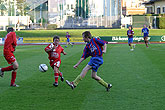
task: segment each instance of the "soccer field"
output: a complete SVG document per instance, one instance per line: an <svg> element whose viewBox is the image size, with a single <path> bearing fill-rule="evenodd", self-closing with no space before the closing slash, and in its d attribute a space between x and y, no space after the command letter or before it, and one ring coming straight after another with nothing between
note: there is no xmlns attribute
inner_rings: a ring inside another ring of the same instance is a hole
<svg viewBox="0 0 165 110"><path fill-rule="evenodd" d="M19 64L19 69L17 73L16 83L21 86L18 88L10 87L11 72L6 72L3 78L0 78L0 110L165 110L165 67L165 44L150 44L150 48L146 48L144 44L137 44L135 50L136 51L131 52L127 44L109 44L107 49L107 53L103 55L104 63L98 70L98 75L102 77L105 81L114 84L110 92L106 92L106 89L91 78L91 74L92 73L88 72L85 78L81 81L77 87L73 90L64 82L59 81L59 85L57 88L53 86L54 78L53 71L49 65L48 55L44 51L45 45L35 45L17 46L15 55L17 60ZM77 75L79 75L84 66L89 62L89 58L83 62L81 64L78 69L73 69L73 65L77 63L81 56L84 45L76 45L73 47L65 48L67 55L61 55L62 63L59 70L64 73L64 78L71 81L74 80ZM3 46L0 46L0 67L4 67L8 66L7 62L4 59L2 52ZM48 65L48 71L42 74L38 69L39 64L44 63Z"/></svg>

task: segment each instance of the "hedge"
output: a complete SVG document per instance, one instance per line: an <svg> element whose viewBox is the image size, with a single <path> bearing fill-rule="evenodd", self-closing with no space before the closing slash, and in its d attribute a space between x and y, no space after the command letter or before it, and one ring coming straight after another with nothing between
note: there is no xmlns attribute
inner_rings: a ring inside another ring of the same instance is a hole
<svg viewBox="0 0 165 110"><path fill-rule="evenodd" d="M160 17L159 20L159 28L161 29L165 29L165 17Z"/></svg>

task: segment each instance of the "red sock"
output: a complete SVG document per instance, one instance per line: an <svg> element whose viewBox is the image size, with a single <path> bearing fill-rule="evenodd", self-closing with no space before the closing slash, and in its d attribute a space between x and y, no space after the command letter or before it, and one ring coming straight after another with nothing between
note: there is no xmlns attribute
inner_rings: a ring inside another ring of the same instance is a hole
<svg viewBox="0 0 165 110"><path fill-rule="evenodd" d="M13 65L6 67L1 69L2 72L7 71L9 71L14 70Z"/></svg>
<svg viewBox="0 0 165 110"><path fill-rule="evenodd" d="M58 77L59 77L58 73L54 73L55 78L55 82L58 83Z"/></svg>
<svg viewBox="0 0 165 110"><path fill-rule="evenodd" d="M62 73L60 71L59 76L62 77Z"/></svg>
<svg viewBox="0 0 165 110"><path fill-rule="evenodd" d="M12 72L11 85L13 85L15 83L16 75L17 72Z"/></svg>

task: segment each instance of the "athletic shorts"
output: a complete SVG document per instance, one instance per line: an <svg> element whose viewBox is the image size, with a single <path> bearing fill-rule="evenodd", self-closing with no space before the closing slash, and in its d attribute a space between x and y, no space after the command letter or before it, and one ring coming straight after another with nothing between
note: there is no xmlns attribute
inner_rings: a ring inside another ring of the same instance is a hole
<svg viewBox="0 0 165 110"><path fill-rule="evenodd" d="M88 65L92 66L92 70L96 72L97 72L98 68L103 64L103 58L101 57L92 57L89 62Z"/></svg>
<svg viewBox="0 0 165 110"><path fill-rule="evenodd" d="M128 44L133 43L133 38L128 38Z"/></svg>
<svg viewBox="0 0 165 110"><path fill-rule="evenodd" d="M7 53L9 54L4 54L4 56L6 60L8 63L9 64L11 64L16 61L16 59L13 53Z"/></svg>
<svg viewBox="0 0 165 110"><path fill-rule="evenodd" d="M70 40L71 39L67 38L67 42L70 42Z"/></svg>
<svg viewBox="0 0 165 110"><path fill-rule="evenodd" d="M61 61L50 61L50 65L53 69L54 67L55 65L58 69L60 67Z"/></svg>

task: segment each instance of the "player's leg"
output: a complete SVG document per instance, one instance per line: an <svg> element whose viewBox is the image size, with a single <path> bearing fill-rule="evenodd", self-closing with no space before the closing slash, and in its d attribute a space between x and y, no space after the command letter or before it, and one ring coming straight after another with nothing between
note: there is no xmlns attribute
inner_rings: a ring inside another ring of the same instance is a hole
<svg viewBox="0 0 165 110"><path fill-rule="evenodd" d="M104 86L107 90L108 92L109 90L112 86L112 84L109 84L106 82L96 74L98 73L96 72L93 70L92 69L91 76L91 77L97 81L99 83Z"/></svg>
<svg viewBox="0 0 165 110"><path fill-rule="evenodd" d="M17 61L16 61L12 63L12 65L14 69L12 72L11 82L10 86L14 87L18 87L20 86L15 84L15 83L17 71L19 66Z"/></svg>
<svg viewBox="0 0 165 110"><path fill-rule="evenodd" d="M57 68L54 64L54 74L55 82L53 84L56 88L58 85L58 79L59 75L58 71L59 73L58 66Z"/></svg>
<svg viewBox="0 0 165 110"><path fill-rule="evenodd" d="M82 71L80 75L78 75L74 81L70 82L67 80L66 81L67 84L73 89L74 89L85 76L88 71L93 67L87 64Z"/></svg>
<svg viewBox="0 0 165 110"><path fill-rule="evenodd" d="M6 60L8 63L8 64L12 64L10 66L6 67L0 69L1 74L4 74L5 71L10 71L14 70L13 64L12 63L16 61L16 60L13 54L5 54L4 56Z"/></svg>
<svg viewBox="0 0 165 110"><path fill-rule="evenodd" d="M64 80L63 73L58 70L58 73L61 78L62 83Z"/></svg>
<svg viewBox="0 0 165 110"><path fill-rule="evenodd" d="M133 41L133 38L129 38L129 42L130 50L131 51L135 50L133 48L133 43L132 45Z"/></svg>
<svg viewBox="0 0 165 110"><path fill-rule="evenodd" d="M83 69L80 75L77 76L77 77L73 82L76 87L80 81L84 78L86 74L86 73L93 67L87 64Z"/></svg>
<svg viewBox="0 0 165 110"><path fill-rule="evenodd" d="M148 40L147 39L149 38L145 37L144 38L144 39L146 47L148 47Z"/></svg>
<svg viewBox="0 0 165 110"><path fill-rule="evenodd" d="M73 48L73 45L70 41L69 43Z"/></svg>
<svg viewBox="0 0 165 110"><path fill-rule="evenodd" d="M66 47L65 45L66 49L68 45L68 42L66 42Z"/></svg>

